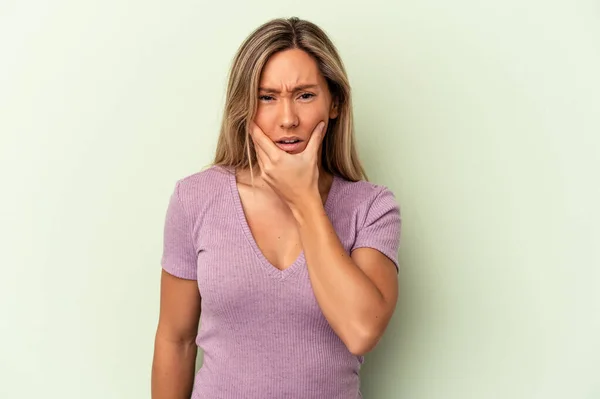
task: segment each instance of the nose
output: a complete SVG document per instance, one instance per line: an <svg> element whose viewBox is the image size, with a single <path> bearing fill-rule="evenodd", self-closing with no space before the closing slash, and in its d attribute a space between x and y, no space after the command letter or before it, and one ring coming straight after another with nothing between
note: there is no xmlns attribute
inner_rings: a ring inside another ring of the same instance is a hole
<svg viewBox="0 0 600 399"><path fill-rule="evenodd" d="M287 99L283 100L285 101L281 101L280 120L280 127L283 129L290 129L298 126L299 122L297 113L294 106L293 101Z"/></svg>

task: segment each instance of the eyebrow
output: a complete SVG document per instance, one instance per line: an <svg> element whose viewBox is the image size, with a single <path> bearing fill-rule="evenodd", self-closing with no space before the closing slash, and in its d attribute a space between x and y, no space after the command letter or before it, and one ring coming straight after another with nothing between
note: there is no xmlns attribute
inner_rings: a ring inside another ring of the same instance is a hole
<svg viewBox="0 0 600 399"><path fill-rule="evenodd" d="M299 85L294 87L292 91L293 92L295 92L308 89L314 89L318 87L318 85L316 84L302 84L304 85ZM281 94L279 90L267 87L259 87L259 91L271 93Z"/></svg>

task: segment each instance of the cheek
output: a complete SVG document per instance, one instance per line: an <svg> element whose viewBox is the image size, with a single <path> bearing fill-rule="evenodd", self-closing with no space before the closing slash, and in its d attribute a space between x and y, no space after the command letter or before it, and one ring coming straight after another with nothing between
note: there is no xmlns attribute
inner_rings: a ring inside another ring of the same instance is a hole
<svg viewBox="0 0 600 399"><path fill-rule="evenodd" d="M321 102L317 102L307 105L303 110L301 118L305 123L315 126L321 121L323 120L327 122L329 118L329 110L326 104L324 104Z"/></svg>
<svg viewBox="0 0 600 399"><path fill-rule="evenodd" d="M269 119L274 119L268 114L270 114L268 109L259 106L256 113L254 118L254 122L258 124L261 127L269 121Z"/></svg>
<svg viewBox="0 0 600 399"><path fill-rule="evenodd" d="M277 122L276 114L271 110L273 109L263 108L259 107L254 117L254 121L263 132L269 137L271 137L272 133L276 130Z"/></svg>
<svg viewBox="0 0 600 399"><path fill-rule="evenodd" d="M329 122L329 104L322 100L304 104L298 104L295 108L296 115L300 121L300 125L306 130L310 132L321 121ZM280 124L280 114L276 106L263 107L259 106L255 115L254 121L269 138L278 130Z"/></svg>

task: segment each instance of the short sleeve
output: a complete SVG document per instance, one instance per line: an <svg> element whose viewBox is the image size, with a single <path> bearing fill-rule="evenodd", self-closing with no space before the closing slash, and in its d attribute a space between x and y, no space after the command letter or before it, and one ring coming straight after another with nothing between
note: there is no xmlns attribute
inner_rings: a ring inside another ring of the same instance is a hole
<svg viewBox="0 0 600 399"><path fill-rule="evenodd" d="M163 269L170 274L180 278L193 280L197 280L197 259L195 247L192 237L192 232L191 221L186 214L180 200L179 194L180 182L177 182L175 189L170 198L166 214L166 218L164 226L163 247L163 251L161 263Z"/></svg>
<svg viewBox="0 0 600 399"><path fill-rule="evenodd" d="M400 209L393 193L389 189L385 188L381 189L373 200L369 200L361 205L368 209L362 210L358 213L365 215L364 222L357 230L355 243L352 248L352 250L363 247L373 248L379 251L388 257L395 265L398 271L399 267L398 254L400 241L401 223L401 218Z"/></svg>

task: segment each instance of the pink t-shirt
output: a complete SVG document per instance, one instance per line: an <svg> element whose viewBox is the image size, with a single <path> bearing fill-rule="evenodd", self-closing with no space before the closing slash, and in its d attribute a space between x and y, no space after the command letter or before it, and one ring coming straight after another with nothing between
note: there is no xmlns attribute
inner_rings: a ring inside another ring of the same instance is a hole
<svg viewBox="0 0 600 399"><path fill-rule="evenodd" d="M290 267L280 271L268 262L256 244L245 217L232 168L213 166L203 171L179 180L171 197L166 217L162 266L167 272L181 278L197 280L202 299L201 324L196 342L204 352L204 363L195 378L192 399L280 399L284 398L313 399L361 399L359 371L364 359L351 353L329 325L314 296L303 251ZM353 182L335 176L324 208L348 254L359 246L375 248L390 258L397 268L401 221L399 207L392 192L385 187L363 181Z"/></svg>

